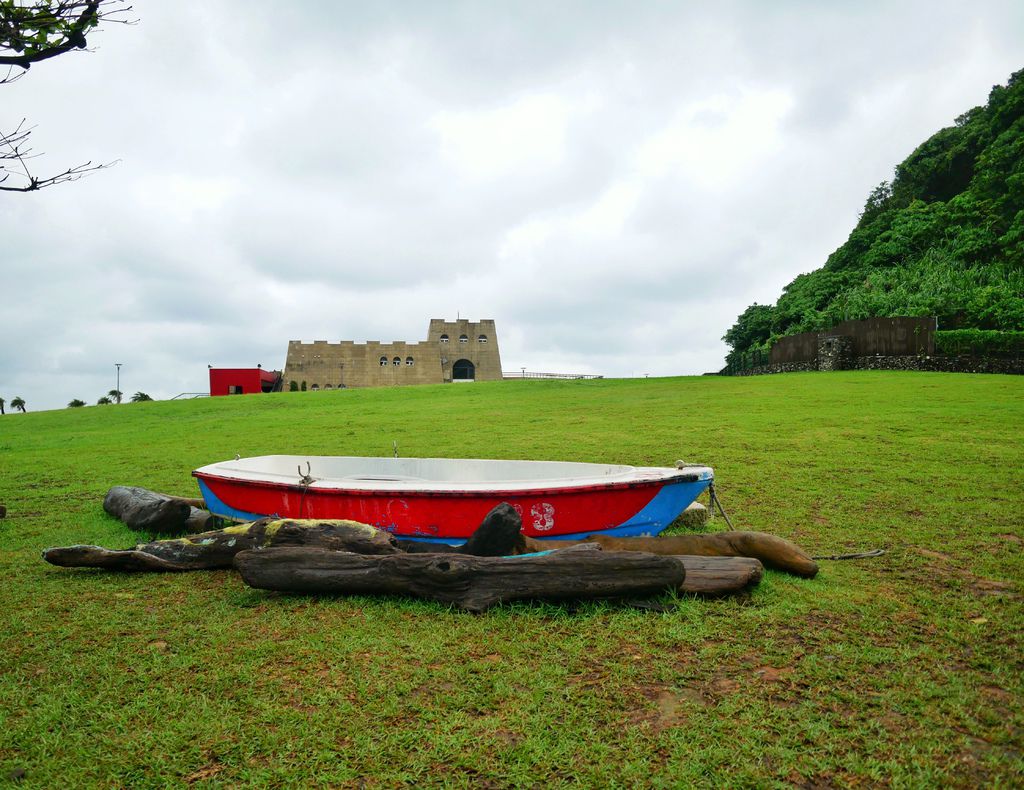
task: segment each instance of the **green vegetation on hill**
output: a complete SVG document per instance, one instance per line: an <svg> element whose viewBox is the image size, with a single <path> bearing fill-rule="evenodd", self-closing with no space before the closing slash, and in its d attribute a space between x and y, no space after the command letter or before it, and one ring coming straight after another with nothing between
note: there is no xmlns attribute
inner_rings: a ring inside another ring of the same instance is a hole
<svg viewBox="0 0 1024 790"><path fill-rule="evenodd" d="M984 107L976 107L956 119L955 125L937 132L897 167L892 182L883 182L871 192L858 223L845 243L831 254L822 268L794 278L774 305L751 304L722 338L731 346L730 359L752 350L766 350L779 336L825 329L843 320L904 315L937 315L941 329L1024 330L1024 70L1013 73L1006 86L994 86Z"/></svg>
<svg viewBox="0 0 1024 790"><path fill-rule="evenodd" d="M1020 786L1024 702L1021 540L1024 377L846 372L767 377L515 382L244 396L0 416L0 590L0 783L25 771L20 787L377 787L414 786L493 787L853 787ZM767 530L796 541L816 555L885 547L887 555L864 561L824 562L818 579L802 580L769 571L750 596L710 601L663 596L668 612L642 611L622 602L511 604L475 617L407 598L280 595L245 588L236 573L126 574L55 568L39 559L45 546L86 543L125 548L142 539L102 511L102 497L111 484L135 484L179 494L195 494L192 468L221 459L266 453L390 455L395 440L403 456L531 458L665 465L679 458L713 465L725 506L738 528Z"/></svg>

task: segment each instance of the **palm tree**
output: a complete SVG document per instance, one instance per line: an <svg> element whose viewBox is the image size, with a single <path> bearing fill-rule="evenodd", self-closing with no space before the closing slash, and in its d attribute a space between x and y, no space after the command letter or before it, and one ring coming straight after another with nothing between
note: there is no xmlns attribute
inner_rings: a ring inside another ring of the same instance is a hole
<svg viewBox="0 0 1024 790"><path fill-rule="evenodd" d="M10 404L12 408L19 410L23 413L27 412L26 411L26 406L25 402L23 398L18 396L11 400Z"/></svg>
<svg viewBox="0 0 1024 790"><path fill-rule="evenodd" d="M135 393L131 398L131 402L135 403L147 401L151 401L154 399L146 393L140 391Z"/></svg>
<svg viewBox="0 0 1024 790"><path fill-rule="evenodd" d="M76 408L83 407L86 405L84 401L78 398L71 400L68 404L68 408Z"/></svg>
<svg viewBox="0 0 1024 790"><path fill-rule="evenodd" d="M101 396L97 401L97 405L108 405L113 403L111 397L107 396Z"/></svg>
<svg viewBox="0 0 1024 790"><path fill-rule="evenodd" d="M122 401L122 397L123 393L117 389L111 389L107 394L108 399L107 403L115 402L119 405Z"/></svg>

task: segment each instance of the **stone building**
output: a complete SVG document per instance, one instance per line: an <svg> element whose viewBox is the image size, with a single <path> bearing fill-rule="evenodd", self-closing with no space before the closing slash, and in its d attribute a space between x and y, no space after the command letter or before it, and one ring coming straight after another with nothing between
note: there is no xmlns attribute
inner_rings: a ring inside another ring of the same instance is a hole
<svg viewBox="0 0 1024 790"><path fill-rule="evenodd" d="M390 342L368 341L364 343L349 341L330 342L320 340L312 342L289 341L286 363L283 375L285 390L290 389L292 381L299 387L305 382L309 390L498 380L503 377L494 320L482 321L430 319L427 340L420 342Z"/></svg>

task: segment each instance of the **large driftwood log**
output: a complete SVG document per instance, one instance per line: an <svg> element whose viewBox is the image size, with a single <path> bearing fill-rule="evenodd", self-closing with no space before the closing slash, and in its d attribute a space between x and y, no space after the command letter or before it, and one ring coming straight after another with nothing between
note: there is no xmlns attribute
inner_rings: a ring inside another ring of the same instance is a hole
<svg viewBox="0 0 1024 790"><path fill-rule="evenodd" d="M712 557L745 557L757 559L766 567L783 571L807 578L812 578L818 573L818 564L797 545L789 541L767 533L744 531L723 532L666 536L660 537L633 537L623 538L597 535L587 539L585 543L595 543L609 550L627 551L631 550L663 555L692 555ZM522 549L528 552L575 545L576 541L537 540L525 536L522 542Z"/></svg>
<svg viewBox="0 0 1024 790"><path fill-rule="evenodd" d="M131 529L148 532L168 534L205 531L211 527L214 516L204 509L205 505L202 500L176 497L133 486L116 486L109 489L102 506L107 513L121 520Z"/></svg>
<svg viewBox="0 0 1024 790"><path fill-rule="evenodd" d="M655 593L680 586L685 578L685 567L679 559L636 552L606 551L595 545L579 545L532 557L486 557L458 554L397 554L374 557L315 548L276 548L238 553L234 562L246 583L257 588L301 593L384 594L408 594L452 604L476 613L503 601L540 598L545 599L588 598Z"/></svg>
<svg viewBox="0 0 1024 790"><path fill-rule="evenodd" d="M50 548L43 551L43 558L52 564L67 567L92 567L125 571L182 571L230 568L236 554L242 551L274 546L317 546L326 550L351 551L369 555L399 552L391 535L371 526L351 521L282 520L264 519L259 521L179 538L149 542L124 551L84 545Z"/></svg>

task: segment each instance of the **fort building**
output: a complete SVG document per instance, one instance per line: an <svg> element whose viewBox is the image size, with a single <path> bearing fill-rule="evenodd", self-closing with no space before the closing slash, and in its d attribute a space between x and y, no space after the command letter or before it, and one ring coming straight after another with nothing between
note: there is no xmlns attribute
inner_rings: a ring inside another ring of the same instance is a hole
<svg viewBox="0 0 1024 790"><path fill-rule="evenodd" d="M349 341L330 342L321 340L311 342L289 341L282 387L287 390L305 383L309 390L502 380L502 374L497 335L493 319L480 321L431 319L426 340L421 342L390 342L368 341L364 343Z"/></svg>

